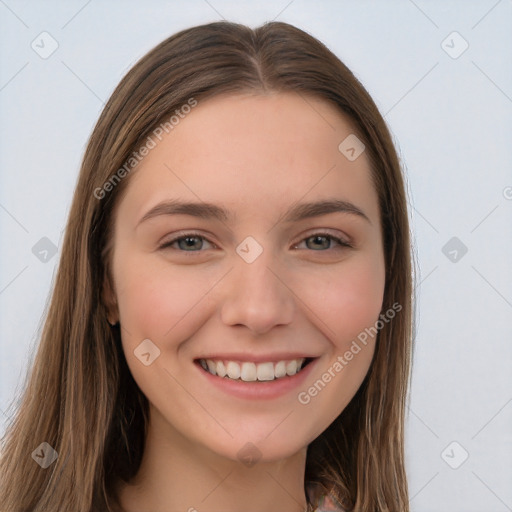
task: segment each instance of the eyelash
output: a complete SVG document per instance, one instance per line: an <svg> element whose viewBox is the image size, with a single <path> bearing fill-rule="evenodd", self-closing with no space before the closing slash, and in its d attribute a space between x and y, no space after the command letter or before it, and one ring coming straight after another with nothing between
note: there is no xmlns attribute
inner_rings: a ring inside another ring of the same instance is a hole
<svg viewBox="0 0 512 512"><path fill-rule="evenodd" d="M345 248L352 248L353 246L349 243L343 240L328 233L321 232L317 232L310 235L302 239L300 243L307 240L311 238L320 237L324 237L330 240L335 241L339 245L338 250ZM190 232L181 235L169 241L163 243L159 248L160 250L165 249L170 249L173 244L181 240L188 238L196 238L204 240L214 245L216 245L211 242L204 236L197 233ZM180 252L185 253L197 253L204 252L203 250L193 251L188 251L177 249L173 249ZM336 250L336 248L331 248L317 251L312 250L310 251L317 252L326 252L330 250Z"/></svg>

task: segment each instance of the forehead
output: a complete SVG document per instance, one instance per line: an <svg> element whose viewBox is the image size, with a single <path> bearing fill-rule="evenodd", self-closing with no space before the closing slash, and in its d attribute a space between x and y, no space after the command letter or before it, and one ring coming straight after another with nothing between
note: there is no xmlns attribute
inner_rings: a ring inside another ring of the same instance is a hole
<svg viewBox="0 0 512 512"><path fill-rule="evenodd" d="M357 159L350 161L339 149L340 143L353 135L355 131L350 119L324 100L296 93L274 93L269 95L253 94L221 95L201 101L188 113L181 116L178 123L158 138L153 135L154 147L132 173L125 198L137 212L146 206L171 197L176 197L235 205L244 205L247 214L262 214L262 210L279 209L285 203L335 196L363 204L373 215L378 217L377 200L371 178L369 162L364 151Z"/></svg>

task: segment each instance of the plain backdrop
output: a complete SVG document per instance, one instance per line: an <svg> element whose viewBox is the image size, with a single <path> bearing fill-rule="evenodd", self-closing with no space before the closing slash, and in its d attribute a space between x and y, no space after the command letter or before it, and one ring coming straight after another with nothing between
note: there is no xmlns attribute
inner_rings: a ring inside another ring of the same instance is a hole
<svg viewBox="0 0 512 512"><path fill-rule="evenodd" d="M407 176L412 227L419 271L416 280L417 305L414 365L406 434L406 450L412 511L497 512L512 510L512 326L512 221L512 4L511 0L451 1L352 1L260 0L254 3L237 0L149 1L28 1L0 0L0 120L2 134L0 152L0 261L0 425L2 433L22 390L27 366L33 357L59 257L62 236L85 144L106 100L131 65L159 42L183 28L224 18L254 26L273 19L293 23L321 40L349 66L374 98L393 134Z"/></svg>

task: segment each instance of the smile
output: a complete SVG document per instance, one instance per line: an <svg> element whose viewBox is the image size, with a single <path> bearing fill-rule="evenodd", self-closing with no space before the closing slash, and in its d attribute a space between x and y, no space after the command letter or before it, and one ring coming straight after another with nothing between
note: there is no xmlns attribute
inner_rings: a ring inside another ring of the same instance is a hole
<svg viewBox="0 0 512 512"><path fill-rule="evenodd" d="M298 373L313 359L309 358L299 358L288 360L282 360L275 362L263 362L259 363L251 362L242 362L226 360L203 359L199 359L199 363L203 369L212 375L236 381L251 382L260 382L278 380Z"/></svg>

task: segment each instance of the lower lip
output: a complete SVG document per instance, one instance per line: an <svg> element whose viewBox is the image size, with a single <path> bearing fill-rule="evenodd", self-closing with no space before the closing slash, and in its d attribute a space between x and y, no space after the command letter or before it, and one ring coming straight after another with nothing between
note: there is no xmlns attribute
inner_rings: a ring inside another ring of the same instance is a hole
<svg viewBox="0 0 512 512"><path fill-rule="evenodd" d="M227 378L214 375L203 369L199 362L195 363L199 371L207 380L212 385L226 393L239 398L253 400L261 400L274 399L287 394L302 385L312 370L318 359L318 357L310 362L307 366L293 376L288 376L270 381L255 381L251 382L237 381Z"/></svg>

